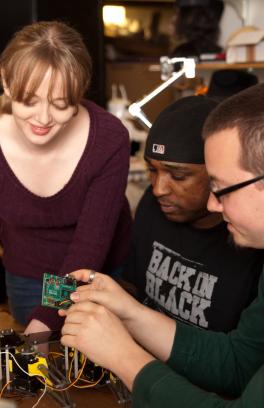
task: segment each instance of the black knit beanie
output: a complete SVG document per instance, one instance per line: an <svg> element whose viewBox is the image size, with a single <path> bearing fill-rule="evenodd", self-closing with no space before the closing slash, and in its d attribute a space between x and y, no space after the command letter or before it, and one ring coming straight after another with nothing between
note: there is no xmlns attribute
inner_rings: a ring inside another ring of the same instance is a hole
<svg viewBox="0 0 264 408"><path fill-rule="evenodd" d="M146 143L145 152L145 157L161 161L165 161L183 163L204 164L204 147L202 137L201 137L203 125L208 115L217 105L216 101L206 96L190 96L178 100L162 111L154 123L149 132Z"/></svg>

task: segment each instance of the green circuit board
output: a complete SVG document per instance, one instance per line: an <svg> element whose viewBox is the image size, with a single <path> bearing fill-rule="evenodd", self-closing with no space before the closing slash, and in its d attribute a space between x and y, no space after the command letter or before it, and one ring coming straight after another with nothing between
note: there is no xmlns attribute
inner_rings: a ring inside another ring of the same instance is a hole
<svg viewBox="0 0 264 408"><path fill-rule="evenodd" d="M42 305L45 306L54 308L59 309L67 309L72 303L70 296L71 293L76 291L77 283L75 279L69 276L62 277L46 273L43 276L42 299Z"/></svg>

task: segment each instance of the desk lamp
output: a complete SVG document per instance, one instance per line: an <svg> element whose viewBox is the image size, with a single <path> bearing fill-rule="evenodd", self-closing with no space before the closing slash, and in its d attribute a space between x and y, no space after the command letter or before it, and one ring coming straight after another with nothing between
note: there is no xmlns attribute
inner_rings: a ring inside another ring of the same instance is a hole
<svg viewBox="0 0 264 408"><path fill-rule="evenodd" d="M129 113L134 117L140 120L143 124L149 128L151 128L152 125L143 111L142 107L173 83L184 74L187 78L195 78L195 62L194 58L170 58L166 56L160 57L161 73L161 79L165 82L160 85L140 100L136 102L131 104L128 109ZM181 68L174 72L175 66L179 66L179 62L181 64Z"/></svg>

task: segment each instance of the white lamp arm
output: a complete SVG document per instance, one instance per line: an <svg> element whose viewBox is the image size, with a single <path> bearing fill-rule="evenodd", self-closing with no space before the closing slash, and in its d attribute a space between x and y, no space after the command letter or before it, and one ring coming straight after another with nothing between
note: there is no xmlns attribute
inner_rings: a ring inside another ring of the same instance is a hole
<svg viewBox="0 0 264 408"><path fill-rule="evenodd" d="M141 108L151 100L163 91L174 82L184 74L188 78L195 78L195 60L192 58L176 58L160 57L161 69L161 77L163 80L166 79L165 82L160 85L140 100L131 104L128 109L129 113L134 117L138 118L145 125L150 129L152 125ZM183 65L180 71L174 72L174 64L178 63L182 61Z"/></svg>

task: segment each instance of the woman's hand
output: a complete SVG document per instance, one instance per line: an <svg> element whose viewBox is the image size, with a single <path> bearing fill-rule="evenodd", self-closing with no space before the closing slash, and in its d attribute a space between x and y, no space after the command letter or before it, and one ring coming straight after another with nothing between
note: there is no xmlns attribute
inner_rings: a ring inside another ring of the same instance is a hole
<svg viewBox="0 0 264 408"><path fill-rule="evenodd" d="M90 270L82 269L69 274L78 281L85 282L85 283L89 282L90 276L92 273L94 277L91 283L78 287L76 292L71 295L71 300L77 303L88 300L101 305L105 307L121 319L121 320L126 321L131 319L139 313L142 305L138 302L130 295L117 283L107 275L92 271ZM60 312L61 317L65 315L62 310Z"/></svg>
<svg viewBox="0 0 264 408"><path fill-rule="evenodd" d="M112 371L121 378L130 389L131 389L135 376L145 364L155 359L141 348L132 338L122 323L121 320L103 306L98 305L89 301L84 301L73 305L65 312L66 317L64 325L62 329L62 336L61 341L63 345L76 348L87 356L90 360L103 367Z"/></svg>

